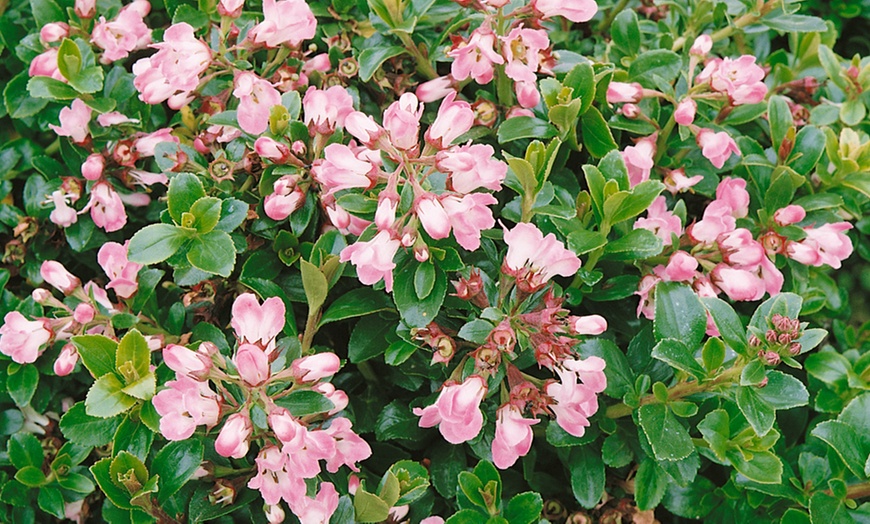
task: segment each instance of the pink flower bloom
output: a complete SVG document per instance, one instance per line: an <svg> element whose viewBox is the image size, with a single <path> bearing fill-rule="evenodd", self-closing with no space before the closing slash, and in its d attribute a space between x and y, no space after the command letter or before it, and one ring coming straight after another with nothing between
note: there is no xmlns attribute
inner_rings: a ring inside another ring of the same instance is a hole
<svg viewBox="0 0 870 524"><path fill-rule="evenodd" d="M57 67L58 48L52 48L35 57L31 63L28 72L29 76L46 76L62 82L68 82Z"/></svg>
<svg viewBox="0 0 870 524"><path fill-rule="evenodd" d="M603 390L606 385L606 378L603 372L605 365L603 359L596 357L590 357L583 361L568 360L563 363L563 367L555 369L562 382L551 382L546 387L546 393L556 401L550 408L556 416L556 421L566 432L577 437L582 437L585 433L585 428L590 425L588 420L598 409L597 393ZM578 377L584 382L578 383ZM570 370L565 364L571 365Z"/></svg>
<svg viewBox="0 0 870 524"><path fill-rule="evenodd" d="M88 303L82 302L76 306L73 313L73 317L76 322L80 324L87 324L94 320L95 314L95 310L93 306Z"/></svg>
<svg viewBox="0 0 870 524"><path fill-rule="evenodd" d="M651 171L654 166L654 157L656 150L656 145L655 134L653 136L638 140L634 146L627 146L622 152L622 156L628 171L630 187L633 187L649 179Z"/></svg>
<svg viewBox="0 0 870 524"><path fill-rule="evenodd" d="M343 417L339 417L332 420L328 429L324 430L335 440L335 453L327 458L326 469L331 473L336 473L341 465L345 465L354 471L359 471L356 463L364 460L370 457L372 453L370 446L351 429L352 424L349 419Z"/></svg>
<svg viewBox="0 0 870 524"><path fill-rule="evenodd" d="M79 356L75 347L73 344L66 344L63 348L60 354L53 365L53 371L58 376L67 376L73 371L78 360Z"/></svg>
<svg viewBox="0 0 870 524"><path fill-rule="evenodd" d="M643 277L640 282L636 293L640 298L636 314L638 318L642 315L649 320L653 320L655 316L654 302L652 294L656 286L662 279L655 274L648 274Z"/></svg>
<svg viewBox="0 0 870 524"><path fill-rule="evenodd" d="M599 335L607 330L607 322L605 318L599 315L590 315L586 316L573 316L569 318L571 333L581 335Z"/></svg>
<svg viewBox="0 0 870 524"><path fill-rule="evenodd" d="M325 90L310 87L306 92L303 100L304 122L312 132L323 134L331 134L338 127L344 127L346 118L354 111L352 98L345 88L341 86L333 86Z"/></svg>
<svg viewBox="0 0 870 524"><path fill-rule="evenodd" d="M714 90L728 94L734 105L751 104L762 102L767 94L768 89L763 82L765 75L764 70L756 64L756 57L748 55L744 55L737 59L727 58L711 61L697 79L704 82L709 79L710 85Z"/></svg>
<svg viewBox="0 0 870 524"><path fill-rule="evenodd" d="M372 222L349 214L346 210L336 203L333 202L324 206L327 215L331 224L337 228L343 235L351 234L359 237L363 232Z"/></svg>
<svg viewBox="0 0 870 524"><path fill-rule="evenodd" d="M298 175L286 175L276 180L273 186L274 193L267 196L264 201L264 210L267 216L275 220L284 220L297 210L302 207L305 201L305 194L297 184L299 177Z"/></svg>
<svg viewBox="0 0 870 524"><path fill-rule="evenodd" d="M517 82L532 84L533 89L537 79L535 74L539 69L541 53L549 47L550 43L546 31L539 29L534 29L514 27L506 37L500 37L503 43L502 50L505 61L505 74ZM524 104L520 100L520 105L524 107L533 107L536 103L531 106Z"/></svg>
<svg viewBox="0 0 870 524"><path fill-rule="evenodd" d="M99 182L91 188L91 199L86 209L89 208L91 216L96 226L102 228L107 232L111 232L119 230L124 227L127 221L127 217L123 202L118 194L108 182Z"/></svg>
<svg viewBox="0 0 870 524"><path fill-rule="evenodd" d="M710 275L711 281L725 293L731 300L740 301L754 301L762 298L766 290L765 281L754 272L744 269L739 269L731 267L725 264L718 264L713 270Z"/></svg>
<svg viewBox="0 0 870 524"><path fill-rule="evenodd" d="M768 257L763 257L760 267L760 275L763 281L764 281L765 289L770 296L774 296L780 292L784 283L784 276L775 265Z"/></svg>
<svg viewBox="0 0 870 524"><path fill-rule="evenodd" d="M443 172L449 173L452 189L460 193L469 193L481 187L496 191L500 190L504 179L507 173L507 164L494 158L494 150L492 146L481 144L470 144L472 145L454 146L447 150L439 152L436 157L436 166Z"/></svg>
<svg viewBox="0 0 870 524"><path fill-rule="evenodd" d="M324 352L294 360L291 366L291 373L296 380L301 383L307 383L316 382L323 378L333 376L339 369L341 364L339 359L334 353L328 352Z"/></svg>
<svg viewBox="0 0 870 524"><path fill-rule="evenodd" d="M316 32L317 22L308 4L303 0L263 0L264 21L256 25L248 34L248 38L254 42L272 48L278 47L285 43L295 47L305 40L313 38Z"/></svg>
<svg viewBox="0 0 870 524"><path fill-rule="evenodd" d="M726 202L731 209L731 214L736 218L742 218L747 216L749 207L750 197L746 189L746 180L739 178L729 178L721 179L716 191L716 200Z"/></svg>
<svg viewBox="0 0 870 524"><path fill-rule="evenodd" d="M540 101L540 94L534 82L523 82L521 81L514 84L517 100L520 106L524 108L533 108L537 106Z"/></svg>
<svg viewBox="0 0 870 524"><path fill-rule="evenodd" d="M98 180L102 176L105 164L105 159L102 154L94 153L89 155L81 167L82 176L86 179L91 181Z"/></svg>
<svg viewBox="0 0 870 524"><path fill-rule="evenodd" d="M472 193L459 198L455 196L448 196L442 199L441 202L453 229L454 236L459 244L464 248L470 251L476 250L480 245L481 231L493 228L495 223L490 206L498 203L494 196L484 193Z"/></svg>
<svg viewBox="0 0 870 524"><path fill-rule="evenodd" d="M803 220L806 216L806 211L800 205L789 205L774 212L774 221L781 226L785 226L797 223Z"/></svg>
<svg viewBox="0 0 870 524"><path fill-rule="evenodd" d="M140 93L140 99L149 104L157 104L167 100L171 108L178 109L190 102L193 98L192 92L197 88L200 81L199 77L211 64L211 51L208 46L194 35L194 30L189 24L182 22L169 27L164 34L164 42L151 45L159 51L150 57L138 60L132 68L135 75L134 85Z"/></svg>
<svg viewBox="0 0 870 524"><path fill-rule="evenodd" d="M505 62L504 58L493 49L497 38L487 23L472 32L469 41L452 50L448 51L447 55L455 59L451 67L451 76L457 81L463 81L470 77L480 84L487 84L492 80L494 73L494 64L501 64Z"/></svg>
<svg viewBox="0 0 870 524"><path fill-rule="evenodd" d="M261 450L256 460L258 474L247 483L248 488L259 490L265 503L271 505L276 505L283 499L288 502L303 496L306 491L305 480L301 477L288 471L287 456L277 446L267 446Z"/></svg>
<svg viewBox="0 0 870 524"><path fill-rule="evenodd" d="M557 16L561 16L575 23L587 22L593 18L598 9L597 3L593 0L534 0L533 7L538 11L542 13L544 18L551 18Z"/></svg>
<svg viewBox="0 0 870 524"><path fill-rule="evenodd" d="M104 50L100 60L103 64L107 64L127 57L131 51L145 48L151 41L151 31L144 22L144 18L150 11L150 3L146 0L136 0L123 8L112 22L107 22L105 18L101 17L94 27L91 40L96 45Z"/></svg>
<svg viewBox="0 0 870 524"><path fill-rule="evenodd" d="M334 407L326 413L329 416L335 415L345 409L349 403L349 399L346 393L335 388L335 386L328 382L319 382L311 387L312 390L317 391L324 395L332 403Z"/></svg>
<svg viewBox="0 0 870 524"><path fill-rule="evenodd" d="M453 86L453 80L449 75L436 78L432 80L419 84L415 93L421 102L428 103L436 101L443 98L451 93L455 93L456 91Z"/></svg>
<svg viewBox="0 0 870 524"><path fill-rule="evenodd" d="M376 123L372 117L361 112L357 111L353 111L347 115L344 124L346 130L359 141L369 147L376 147L377 140L384 134L385 130L381 126Z"/></svg>
<svg viewBox="0 0 870 524"><path fill-rule="evenodd" d="M545 238L542 233L534 224L524 223L519 223L511 230L505 229L504 240L508 246L508 250L501 268L504 273L515 277L518 283L522 282L530 290L540 289L553 275L572 276L579 270L581 263L579 258L572 252L566 249L562 243L550 232Z"/></svg>
<svg viewBox="0 0 870 524"><path fill-rule="evenodd" d="M108 127L113 125L117 125L125 123L138 123L139 119L132 119L121 113L116 111L100 114L96 119L98 124L103 127Z"/></svg>
<svg viewBox="0 0 870 524"><path fill-rule="evenodd" d="M73 197L59 190L52 192L48 199L54 204L55 208L50 214L49 218L52 223L65 228L77 222L77 213L75 209L69 206L69 200Z"/></svg>
<svg viewBox="0 0 870 524"><path fill-rule="evenodd" d="M49 43L58 42L70 35L70 28L68 24L61 22L52 22L54 23L49 23L42 27L40 31L40 40L44 43Z"/></svg>
<svg viewBox="0 0 870 524"><path fill-rule="evenodd" d="M641 84L637 83L610 82L607 89L606 96L607 103L639 103L643 98L643 88Z"/></svg>
<svg viewBox="0 0 870 524"><path fill-rule="evenodd" d="M677 124L685 126L691 125L694 121L697 109L697 104L692 98L686 98L679 103L676 108L674 113L674 117Z"/></svg>
<svg viewBox="0 0 870 524"><path fill-rule="evenodd" d="M323 186L326 194L330 194L344 189L357 188L369 188L374 184L369 175L375 170L375 166L368 161L355 154L349 147L343 144L335 143L327 146L324 150L324 158L322 162L315 164L312 168L312 173L317 182Z"/></svg>
<svg viewBox="0 0 870 524"><path fill-rule="evenodd" d="M844 222L826 224L817 228L804 228L807 236L799 242L790 242L787 247L787 253L789 257L804 264L818 267L826 264L835 269L839 269L842 261L849 257L853 250L852 240L844 232L853 228L852 224Z"/></svg>
<svg viewBox="0 0 870 524"><path fill-rule="evenodd" d="M57 289L66 295L70 294L76 289L81 286L81 282L77 277L73 275L60 263L56 261L46 261L41 264L40 273L43 280Z"/></svg>
<svg viewBox="0 0 870 524"><path fill-rule="evenodd" d="M500 469L506 469L512 466L520 456L524 456L529 452L533 438L533 434L531 426L537 424L540 420L523 418L522 413L519 409L508 404L498 408L495 435L492 445L492 455L494 464Z"/></svg>
<svg viewBox="0 0 870 524"><path fill-rule="evenodd" d="M274 105L281 105L281 95L269 82L250 72L243 72L235 80L233 95L240 100L237 112L239 126L246 132L253 135L262 134L268 128L271 109Z"/></svg>
<svg viewBox="0 0 870 524"><path fill-rule="evenodd" d="M312 499L306 496L302 496L292 502L287 501L293 512L297 517L301 524L329 524L330 518L337 508L339 500L339 496L333 484L329 482L324 482L320 484L320 489L316 497Z"/></svg>
<svg viewBox="0 0 870 524"><path fill-rule="evenodd" d="M687 177L684 169L680 168L679 169L669 170L663 180L666 188L671 194L676 195L677 193L685 191L703 180L703 175L698 175L691 177Z"/></svg>
<svg viewBox="0 0 870 524"><path fill-rule="evenodd" d="M453 444L459 444L472 439L478 435L482 427L483 417L479 407L487 391L485 379L477 375L469 376L462 384L444 386L435 404L422 408L413 408L414 414L421 417L418 426L426 428L439 425L439 431L446 440Z"/></svg>
<svg viewBox="0 0 870 524"><path fill-rule="evenodd" d="M392 292L393 278L392 272L396 265L393 260L400 245L399 240L393 238L388 231L379 231L376 236L367 242L359 241L343 249L340 255L340 262L350 261L356 267L358 277L363 284L371 285L384 278L386 292Z"/></svg>
<svg viewBox="0 0 870 524"><path fill-rule="evenodd" d="M677 282L690 282L694 279L699 263L697 259L684 251L676 251L670 258L664 272L667 280Z"/></svg>
<svg viewBox="0 0 870 524"><path fill-rule="evenodd" d="M220 0L218 4L218 11L221 16L227 16L233 18L238 18L241 14L244 4L244 0Z"/></svg>
<svg viewBox="0 0 870 524"><path fill-rule="evenodd" d="M179 374L187 376L197 380L204 380L212 366L212 359L202 352L195 352L183 346L174 344L168 344L162 351L164 362L169 368Z"/></svg>
<svg viewBox="0 0 870 524"><path fill-rule="evenodd" d="M137 277L142 265L128 261L128 248L129 240L123 245L113 242L105 243L99 250L97 260L110 280L107 289L114 289L117 296L121 298L130 298L138 289Z"/></svg>
<svg viewBox="0 0 870 524"><path fill-rule="evenodd" d="M717 199L710 203L705 210L703 216L702 220L695 223L689 228L688 233L691 239L699 243L711 244L717 240L719 236L732 231L736 228L736 222L735 218L732 214L732 207L725 201Z"/></svg>
<svg viewBox="0 0 870 524"><path fill-rule="evenodd" d="M94 17L96 13L96 0L75 0L74 5L74 11L76 15L83 19L89 19Z"/></svg>
<svg viewBox="0 0 870 524"><path fill-rule="evenodd" d="M447 95L442 102L435 120L427 130L424 139L438 149L442 149L450 146L456 138L470 130L474 121L474 114L469 103L461 100L456 101L456 91Z"/></svg>
<svg viewBox="0 0 870 524"><path fill-rule="evenodd" d="M267 354L271 353L275 346L275 339L284 327L286 309L282 300L277 297L267 298L261 306L254 294L244 293L237 297L232 307L232 316L231 325L235 332L240 344L253 344L257 346Z"/></svg>
<svg viewBox="0 0 870 524"><path fill-rule="evenodd" d="M164 437L174 441L187 439L192 435L198 425L214 426L218 421L220 409L217 396L209 387L207 383L198 381L183 375L177 375L176 380L167 382L168 389L160 391L153 397L152 402L157 412L161 415L160 430Z"/></svg>
<svg viewBox="0 0 870 524"><path fill-rule="evenodd" d="M723 131L717 133L708 129L702 129L696 138L698 144L702 149L702 153L717 169L721 169L732 153L740 157L741 153L737 145L728 133Z"/></svg>
<svg viewBox="0 0 870 524"><path fill-rule="evenodd" d="M27 364L35 362L40 354L42 346L51 339L52 333L48 327L47 321L43 320L28 321L22 314L13 310L5 315L3 324L0 328L0 352L10 357L15 362L19 364Z"/></svg>
<svg viewBox="0 0 870 524"><path fill-rule="evenodd" d="M434 239L442 239L448 237L451 229L450 219L440 200L433 194L427 193L418 199L415 205L415 211L425 231Z"/></svg>
<svg viewBox="0 0 870 524"><path fill-rule="evenodd" d="M704 34L697 37L690 48L690 54L696 56L703 58L711 51L713 43L711 36L707 34Z"/></svg>
<svg viewBox="0 0 870 524"><path fill-rule="evenodd" d="M395 102L390 105L384 113L383 126L388 132L394 146L401 149L408 150L417 146L419 138L419 124L424 108L413 93L405 93Z"/></svg>
<svg viewBox="0 0 870 524"><path fill-rule="evenodd" d="M61 109L59 116L60 126L49 124L49 127L59 136L63 136L71 138L77 144L81 144L86 141L89 135L88 124L90 122L92 111L81 99L76 98L72 103L70 107Z"/></svg>
<svg viewBox="0 0 870 524"><path fill-rule="evenodd" d="M215 449L220 456L236 458L243 458L247 454L249 447L249 439L253 430L253 426L249 416L243 410L232 414L228 417L215 442Z"/></svg>
<svg viewBox="0 0 870 524"><path fill-rule="evenodd" d="M672 235L680 236L682 232L682 225L679 217L678 217L667 209L666 201L664 196L658 196L648 208L648 213L646 218L638 218L635 222L634 229L640 228L649 230L662 239L664 247L672 244Z"/></svg>
<svg viewBox="0 0 870 524"><path fill-rule="evenodd" d="M745 268L755 268L761 263L762 258L766 258L764 247L754 239L750 231L744 228L739 228L722 235L717 239L718 246L723 255L723 260L728 264Z"/></svg>

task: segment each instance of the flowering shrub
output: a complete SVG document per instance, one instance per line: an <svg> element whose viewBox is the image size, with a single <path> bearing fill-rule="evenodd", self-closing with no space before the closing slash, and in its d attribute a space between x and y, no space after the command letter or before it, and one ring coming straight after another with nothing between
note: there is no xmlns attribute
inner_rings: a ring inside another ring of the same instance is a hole
<svg viewBox="0 0 870 524"><path fill-rule="evenodd" d="M859 11L788 0L530 0L251 0L133 0L11 0L0 3L0 54L3 70L0 230L6 243L0 273L0 435L0 509L9 521L229 522L517 524L603 522L864 522L869 520L870 434L870 369L864 260L870 260L870 139L866 132L870 64L859 56L845 58L834 25L814 16L811 7L857 18Z"/></svg>

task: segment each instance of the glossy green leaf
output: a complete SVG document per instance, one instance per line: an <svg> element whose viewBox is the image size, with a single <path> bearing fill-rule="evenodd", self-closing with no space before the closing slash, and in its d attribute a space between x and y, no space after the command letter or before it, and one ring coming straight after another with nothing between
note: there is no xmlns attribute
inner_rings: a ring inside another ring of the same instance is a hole
<svg viewBox="0 0 870 524"><path fill-rule="evenodd" d="M391 58L401 55L407 51L404 47L396 46L378 46L366 49L360 52L358 59L359 67L359 77L364 82L368 82L385 61Z"/></svg>
<svg viewBox="0 0 870 524"><path fill-rule="evenodd" d="M570 471L571 487L576 501L584 508L592 508L596 506L604 493L605 485L605 472L601 454L589 445L572 448L567 465Z"/></svg>
<svg viewBox="0 0 870 524"><path fill-rule="evenodd" d="M187 259L192 266L205 272L227 277L231 275L235 262L235 246L230 236L225 231L214 230L196 237L193 241L190 249L187 254Z"/></svg>
<svg viewBox="0 0 870 524"><path fill-rule="evenodd" d="M29 404L36 390L39 380L39 373L35 365L31 364L26 364L19 367L15 373L9 374L6 378L6 387L7 391L14 401L16 406L23 407Z"/></svg>
<svg viewBox="0 0 870 524"><path fill-rule="evenodd" d="M656 459L660 460L675 461L688 457L694 450L694 446L688 432L665 404L645 404L639 408L638 417L642 429L653 449Z"/></svg>
<svg viewBox="0 0 870 524"><path fill-rule="evenodd" d="M124 386L115 374L106 374L97 379L92 386L87 395L85 403L87 414L95 417L108 418L120 414L132 407L136 402L135 398L126 394L121 391Z"/></svg>
<svg viewBox="0 0 870 524"><path fill-rule="evenodd" d="M692 351L698 347L705 336L706 328L706 312L697 295L690 287L683 284L671 282L661 282L656 286L655 295L655 312L654 329L655 335L658 340L669 338L681 341Z"/></svg>
<svg viewBox="0 0 870 524"><path fill-rule="evenodd" d="M102 335L76 335L71 340L77 350L85 367L89 370L94 377L99 378L107 374L113 373L116 367L117 342Z"/></svg>
<svg viewBox="0 0 870 524"><path fill-rule="evenodd" d="M201 441L193 439L171 442L161 449L154 458L151 468L151 473L159 475L161 482L157 497L159 503L164 503L183 486L193 475L199 467L203 459L204 447Z"/></svg>
<svg viewBox="0 0 870 524"><path fill-rule="evenodd" d="M128 257L130 261L145 265L150 265L163 261L175 254L188 238L184 231L174 226L160 223L162 224L151 224L141 229L132 236L128 249Z"/></svg>

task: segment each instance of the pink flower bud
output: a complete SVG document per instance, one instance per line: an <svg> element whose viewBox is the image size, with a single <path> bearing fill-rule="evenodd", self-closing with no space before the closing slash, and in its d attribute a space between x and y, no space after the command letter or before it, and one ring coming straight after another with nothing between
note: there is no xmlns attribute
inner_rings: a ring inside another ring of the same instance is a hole
<svg viewBox="0 0 870 524"><path fill-rule="evenodd" d="M58 376L68 376L73 370L78 360L78 354L74 344L66 344L63 348L60 354L56 360L53 367L54 373Z"/></svg>
<svg viewBox="0 0 870 524"><path fill-rule="evenodd" d="M46 305L53 297L50 291L44 288L35 288L31 294L32 298L35 302L39 304Z"/></svg>
<svg viewBox="0 0 870 524"><path fill-rule="evenodd" d="M334 375L340 367L340 359L333 353L325 352L294 360L291 366L291 372L296 380L303 383L310 382L315 382L323 378Z"/></svg>
<svg viewBox="0 0 870 524"><path fill-rule="evenodd" d="M418 145L420 119L423 113L424 108L413 93L405 93L395 102L388 107L384 114L383 126L388 132L394 146L404 150L412 149Z"/></svg>
<svg viewBox="0 0 870 524"><path fill-rule="evenodd" d="M392 197L384 191L379 196L379 201L375 216L375 223L379 231L380 230L389 230L395 222L398 203L398 195Z"/></svg>
<svg viewBox="0 0 870 524"><path fill-rule="evenodd" d="M76 15L83 19L89 19L94 17L96 13L96 0L75 0L74 7L74 11Z"/></svg>
<svg viewBox="0 0 870 524"><path fill-rule="evenodd" d="M347 115L344 124L347 131L365 145L374 145L383 134L384 130L374 121L372 117L358 111L354 111Z"/></svg>
<svg viewBox="0 0 870 524"><path fill-rule="evenodd" d="M279 524L285 522L285 513L279 504L273 505L267 505L265 509L265 515L267 520L269 524Z"/></svg>
<svg viewBox="0 0 870 524"><path fill-rule="evenodd" d="M261 157L271 160L276 163L285 163L290 156L290 151L287 146L271 138L263 136L256 140L254 146L255 152Z"/></svg>
<svg viewBox="0 0 870 524"><path fill-rule="evenodd" d="M442 76L426 82L419 84L416 91L416 95L421 102L428 103L439 100L454 92L453 81L450 76Z"/></svg>
<svg viewBox="0 0 870 524"><path fill-rule="evenodd" d="M767 365L774 366L778 365L781 361L780 355L775 352L771 351L760 351L759 356Z"/></svg>
<svg viewBox="0 0 870 524"><path fill-rule="evenodd" d="M86 324L92 321L95 316L95 312L94 308L91 304L85 303L81 303L77 305L74 311L73 317L75 321L81 324Z"/></svg>
<svg viewBox="0 0 870 524"><path fill-rule="evenodd" d="M164 361L168 367L177 373L189 376L198 380L202 380L207 376L212 364L211 359L201 353L195 352L183 346L174 344L170 344L163 349L163 355Z"/></svg>
<svg viewBox="0 0 870 524"><path fill-rule="evenodd" d="M222 16L226 16L232 18L238 18L241 14L244 4L244 0L220 0L218 4L218 13Z"/></svg>
<svg viewBox="0 0 870 524"><path fill-rule="evenodd" d="M70 28L68 24L61 22L53 22L45 25L40 31L40 40L45 43L50 43L57 42L68 36L70 31Z"/></svg>
<svg viewBox="0 0 870 524"><path fill-rule="evenodd" d="M676 123L680 125L687 126L693 123L694 121L697 109L697 104L692 98L686 98L679 103L675 109L674 116Z"/></svg>
<svg viewBox="0 0 870 524"><path fill-rule="evenodd" d="M633 103L627 103L617 110L617 112L630 119L635 119L639 117L642 113L640 107Z"/></svg>
<svg viewBox="0 0 870 524"><path fill-rule="evenodd" d="M241 411L233 414L228 417L215 442L215 450L223 457L242 458L247 454L249 447L248 441L251 435L253 427L250 419L246 412Z"/></svg>
<svg viewBox="0 0 870 524"><path fill-rule="evenodd" d="M67 270L61 263L54 261L44 261L40 270L40 274L45 281L66 295L71 294L77 288L81 286L81 281Z"/></svg>
<svg viewBox="0 0 870 524"><path fill-rule="evenodd" d="M572 333L582 335L598 335L604 332L607 328L607 321L601 315L588 315L590 316L570 317L571 325L570 325Z"/></svg>
<svg viewBox="0 0 870 524"><path fill-rule="evenodd" d="M670 281L681 282L690 282L694 279L697 268L699 264L698 260L685 251L676 251L670 258L665 270L665 275Z"/></svg>
<svg viewBox="0 0 870 524"><path fill-rule="evenodd" d="M802 221L806 216L806 212L800 205L790 205L776 211L774 214L774 221L781 226L787 226Z"/></svg>
<svg viewBox="0 0 870 524"><path fill-rule="evenodd" d="M254 387L261 385L269 379L270 373L268 358L263 350L251 344L243 344L238 349L235 356L234 361L240 377L247 384Z"/></svg>
<svg viewBox="0 0 870 524"><path fill-rule="evenodd" d="M448 237L451 229L451 224L447 213L439 199L435 195L427 193L417 201L416 208L417 215L425 231L435 240Z"/></svg>
<svg viewBox="0 0 870 524"><path fill-rule="evenodd" d="M524 82L520 81L515 83L515 88L518 104L522 107L527 109L534 108L540 101L540 94L534 82Z"/></svg>
<svg viewBox="0 0 870 524"><path fill-rule="evenodd" d="M355 495L357 491L361 486L361 482L358 476L352 473L348 478L348 491L351 495Z"/></svg>
<svg viewBox="0 0 870 524"><path fill-rule="evenodd" d="M706 34L704 34L697 37L690 49L690 54L696 56L703 58L711 51L713 43L711 36Z"/></svg>
<svg viewBox="0 0 870 524"><path fill-rule="evenodd" d="M97 152L93 154L89 155L81 167L81 172L83 177L88 180L97 180L102 177L105 165L105 160L103 156Z"/></svg>
<svg viewBox="0 0 870 524"><path fill-rule="evenodd" d="M611 82L607 88L606 99L608 103L639 103L643 98L643 89L642 84L636 83Z"/></svg>

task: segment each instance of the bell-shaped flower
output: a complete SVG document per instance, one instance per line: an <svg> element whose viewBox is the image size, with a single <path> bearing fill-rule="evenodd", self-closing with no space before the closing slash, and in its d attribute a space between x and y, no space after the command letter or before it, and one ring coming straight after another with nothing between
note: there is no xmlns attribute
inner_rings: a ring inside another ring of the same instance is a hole
<svg viewBox="0 0 870 524"><path fill-rule="evenodd" d="M462 384L448 385L443 388L435 404L422 408L414 408L413 413L421 418L419 422L419 427L432 427L438 425L440 433L449 443L458 444L472 439L478 435L482 427L483 417L480 406L487 390L486 381L476 374L467 378Z"/></svg>

